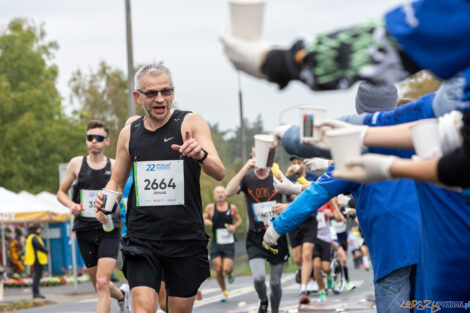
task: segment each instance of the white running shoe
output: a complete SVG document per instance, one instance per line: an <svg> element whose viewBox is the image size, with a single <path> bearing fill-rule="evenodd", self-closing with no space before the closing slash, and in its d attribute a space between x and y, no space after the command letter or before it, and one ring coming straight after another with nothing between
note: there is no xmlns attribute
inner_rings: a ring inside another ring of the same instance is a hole
<svg viewBox="0 0 470 313"><path fill-rule="evenodd" d="M118 300L119 309L119 313L132 313L132 303L130 291L129 286L128 284L123 284L119 288L124 295L124 296L123 300L119 301Z"/></svg>
<svg viewBox="0 0 470 313"><path fill-rule="evenodd" d="M319 291L319 287L316 281L312 279L308 282L307 287L307 293L317 293Z"/></svg>

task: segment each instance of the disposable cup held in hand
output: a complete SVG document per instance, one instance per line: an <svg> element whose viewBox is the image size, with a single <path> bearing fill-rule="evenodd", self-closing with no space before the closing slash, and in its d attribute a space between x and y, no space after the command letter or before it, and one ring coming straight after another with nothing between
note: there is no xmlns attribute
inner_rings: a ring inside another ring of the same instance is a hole
<svg viewBox="0 0 470 313"><path fill-rule="evenodd" d="M306 141L317 141L321 139L321 133L318 128L316 130L313 123L318 122L325 120L326 110L324 109L312 107L300 107L300 138L301 142L305 140Z"/></svg>
<svg viewBox="0 0 470 313"><path fill-rule="evenodd" d="M335 163L335 172L342 172L361 171L362 169L357 166L349 166L346 164L350 161L359 157L361 153L360 133L359 129L352 127L347 128L335 129L326 131L325 135L326 139L329 143L332 156Z"/></svg>
<svg viewBox="0 0 470 313"><path fill-rule="evenodd" d="M106 214L110 214L114 213L114 207L119 194L118 192L106 189L103 189L102 192L104 196L103 199L103 206L101 210Z"/></svg>
<svg viewBox="0 0 470 313"><path fill-rule="evenodd" d="M435 157L440 157L442 153L439 140L438 123L437 119L423 119L412 124L410 128L412 139L417 156L418 159L425 159Z"/></svg>
<svg viewBox="0 0 470 313"><path fill-rule="evenodd" d="M263 14L265 2L264 0L231 0L230 3L231 27L232 35L247 40L257 40L261 38L262 28Z"/></svg>
<svg viewBox="0 0 470 313"><path fill-rule="evenodd" d="M274 139L274 135L268 135L260 134L254 136L255 142L255 168L270 168L274 161L275 150Z"/></svg>

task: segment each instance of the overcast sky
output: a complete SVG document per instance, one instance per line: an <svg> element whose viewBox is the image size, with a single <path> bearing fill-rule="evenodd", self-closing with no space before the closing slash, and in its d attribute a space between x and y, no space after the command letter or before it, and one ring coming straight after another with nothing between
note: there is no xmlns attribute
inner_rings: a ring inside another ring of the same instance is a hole
<svg viewBox="0 0 470 313"><path fill-rule="evenodd" d="M226 58L218 38L219 28L230 29L228 0L175 0L171 1L135 0L131 2L134 49L134 64L162 61L172 70L176 89L176 100L180 108L200 113L211 123L219 123L221 129L234 128L239 122L237 73ZM59 67L58 89L64 98L64 105L69 106L69 92L68 81L72 72L77 69L96 68L100 59L127 72L124 0L17 0L13 1L1 0L0 23L4 27L13 17L25 17L44 24L48 40L56 40L60 46L54 61ZM309 37L319 33L379 17L404 0L266 0L263 32L265 39L274 44L286 46L302 35ZM282 109L297 105L309 105L327 108L329 118L354 112L354 97L357 86L348 91L312 92L301 83L291 83L284 91L278 91L275 85L242 74L241 81L244 99L245 116L252 121L257 114L261 114L266 129L273 129L277 126L280 118L283 122L298 123L298 110L290 110L281 115Z"/></svg>

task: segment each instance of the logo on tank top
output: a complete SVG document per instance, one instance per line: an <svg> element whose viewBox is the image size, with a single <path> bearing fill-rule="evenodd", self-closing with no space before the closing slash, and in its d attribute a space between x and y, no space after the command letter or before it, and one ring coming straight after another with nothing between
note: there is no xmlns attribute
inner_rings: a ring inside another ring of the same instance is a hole
<svg viewBox="0 0 470 313"><path fill-rule="evenodd" d="M110 175L111 173L109 170L105 172L105 175Z"/></svg>
<svg viewBox="0 0 470 313"><path fill-rule="evenodd" d="M165 136L164 141L165 142L167 142L175 138L174 135L173 137L167 138Z"/></svg>

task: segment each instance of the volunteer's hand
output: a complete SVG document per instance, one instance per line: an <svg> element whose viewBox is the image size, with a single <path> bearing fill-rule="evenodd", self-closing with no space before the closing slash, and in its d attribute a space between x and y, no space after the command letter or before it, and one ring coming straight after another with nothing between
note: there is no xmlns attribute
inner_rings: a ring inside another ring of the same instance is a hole
<svg viewBox="0 0 470 313"><path fill-rule="evenodd" d="M277 127L274 131L275 145L277 146L282 145L282 138L284 134L292 125L290 124L285 124Z"/></svg>
<svg viewBox="0 0 470 313"><path fill-rule="evenodd" d="M83 211L82 205L80 204L75 203L73 204L72 204L69 208L71 212L74 216L78 216L81 212L82 211Z"/></svg>
<svg viewBox="0 0 470 313"><path fill-rule="evenodd" d="M342 172L333 171L333 176L341 179L350 180L362 183L369 183L387 180L391 179L390 172L390 167L398 158L394 156L389 156L377 154L364 154L358 158L347 163L347 165L352 166L359 166L362 170Z"/></svg>
<svg viewBox="0 0 470 313"><path fill-rule="evenodd" d="M279 174L281 178L281 180L277 179L274 175L273 178L273 183L274 187L279 193L289 195L297 195L301 193L301 186L300 184L296 184L290 181L282 172L283 171L279 171Z"/></svg>
<svg viewBox="0 0 470 313"><path fill-rule="evenodd" d="M277 242L280 237L280 236L276 231L272 225L266 230L263 239L266 245L270 247L278 245L277 244Z"/></svg>
<svg viewBox="0 0 470 313"><path fill-rule="evenodd" d="M235 67L236 68L249 74L256 77L266 79L266 76L262 73L261 68L267 53L270 49L271 45L265 41L259 40L248 41L231 35L225 32L221 31L219 37L223 45L227 56Z"/></svg>
<svg viewBox="0 0 470 313"><path fill-rule="evenodd" d="M338 204L342 206L343 207L347 207L348 203L349 203L350 197L342 194L341 194L337 196Z"/></svg>
<svg viewBox="0 0 470 313"><path fill-rule="evenodd" d="M369 126L361 125L356 125L341 121L332 119L326 119L320 122L316 123L315 122L315 127L319 127L322 134L322 138L325 135L326 131L333 129L351 128L355 128L359 130L360 132L360 140L361 146L364 146L364 137L367 131L368 127Z"/></svg>
<svg viewBox="0 0 470 313"><path fill-rule="evenodd" d="M277 203L273 206L272 211L272 212L278 215L280 215L288 206L288 204L286 203Z"/></svg>
<svg viewBox="0 0 470 313"><path fill-rule="evenodd" d="M196 160L200 160L203 158L204 154L200 145L196 140L197 139L191 138L190 132L189 134L188 130L185 134L185 137L183 145L180 145L172 144L171 147L174 150L178 150L181 154L181 155L190 157Z"/></svg>
<svg viewBox="0 0 470 313"><path fill-rule="evenodd" d="M438 119L438 125L440 146L443 154L447 154L462 145L463 139L462 135L460 131L462 124L462 120L463 114L459 111L453 111L444 115Z"/></svg>
<svg viewBox="0 0 470 313"><path fill-rule="evenodd" d="M309 170L312 171L325 171L329 166L329 160L321 158L316 157L312 158L303 160Z"/></svg>

